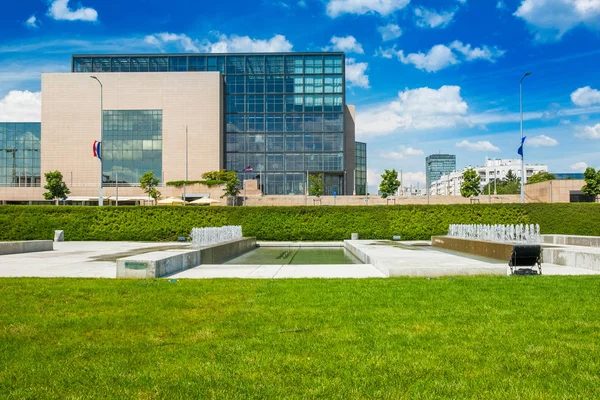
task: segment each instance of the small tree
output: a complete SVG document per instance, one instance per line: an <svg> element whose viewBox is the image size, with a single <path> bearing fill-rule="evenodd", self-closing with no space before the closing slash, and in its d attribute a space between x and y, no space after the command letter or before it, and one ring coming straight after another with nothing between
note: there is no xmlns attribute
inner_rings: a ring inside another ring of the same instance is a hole
<svg viewBox="0 0 600 400"><path fill-rule="evenodd" d="M154 171L150 171L143 174L139 181L140 182L140 186L148 196L154 200L154 203L156 203L157 198L161 196L161 194L156 188L160 182L160 179L154 176Z"/></svg>
<svg viewBox="0 0 600 400"><path fill-rule="evenodd" d="M43 195L46 200L56 200L56 205L58 205L58 200L67 197L65 196L71 192L63 181L63 176L60 171L56 170L56 171L44 173L47 184L43 187L49 191L43 194Z"/></svg>
<svg viewBox="0 0 600 400"><path fill-rule="evenodd" d="M224 194L220 198L227 197L231 197L235 199L238 195L240 192L240 187L241 183L234 171L230 171L233 172L233 176L229 177L225 184ZM235 201L234 204L232 205L235 205Z"/></svg>
<svg viewBox="0 0 600 400"><path fill-rule="evenodd" d="M317 174L315 175L309 175L309 194L312 196L321 197L324 193L323 182L323 178L322 174Z"/></svg>
<svg viewBox="0 0 600 400"><path fill-rule="evenodd" d="M537 183L554 180L557 178L554 174L549 173L545 171L540 171L529 178L526 184L532 184Z"/></svg>
<svg viewBox="0 0 600 400"><path fill-rule="evenodd" d="M600 194L600 168L597 172L593 167L587 167L584 173L584 179L586 183L582 188L582 191L587 195L592 195L596 197Z"/></svg>
<svg viewBox="0 0 600 400"><path fill-rule="evenodd" d="M382 198L386 198L397 193L398 188L400 187L401 183L398 179L398 172L394 169L390 171L386 169L384 173L381 175L382 179L379 188Z"/></svg>
<svg viewBox="0 0 600 400"><path fill-rule="evenodd" d="M481 190L480 185L481 178L474 169L470 168L463 172L463 181L461 185L461 196L468 198L480 195Z"/></svg>

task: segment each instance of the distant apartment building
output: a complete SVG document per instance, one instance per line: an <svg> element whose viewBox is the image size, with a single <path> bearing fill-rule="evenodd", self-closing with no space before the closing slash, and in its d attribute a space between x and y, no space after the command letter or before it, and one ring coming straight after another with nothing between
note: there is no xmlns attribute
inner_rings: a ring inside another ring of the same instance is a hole
<svg viewBox="0 0 600 400"><path fill-rule="evenodd" d="M456 156L448 154L433 154L426 157L426 186L427 188L431 187L432 183L440 179L444 175L456 170Z"/></svg>
<svg viewBox="0 0 600 400"><path fill-rule="evenodd" d="M460 196L460 189L462 182L462 176L464 171L471 168L475 169L481 179L481 186L484 187L490 182L499 181L505 179L509 170L519 178L521 175L521 159L488 159L483 166L469 166L460 171L454 171L443 175L437 180L431 183L430 188L430 194L435 195L449 195ZM533 175L539 172L548 172L548 166L540 164L525 164L525 172L526 182Z"/></svg>

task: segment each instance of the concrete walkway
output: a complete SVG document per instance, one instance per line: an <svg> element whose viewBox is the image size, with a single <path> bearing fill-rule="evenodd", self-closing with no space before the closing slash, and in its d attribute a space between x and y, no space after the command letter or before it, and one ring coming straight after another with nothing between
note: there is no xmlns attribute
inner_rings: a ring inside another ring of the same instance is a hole
<svg viewBox="0 0 600 400"><path fill-rule="evenodd" d="M410 242L402 242L399 246L381 245L381 241L352 241L351 244L372 258L364 264L328 265L204 265L173 275L169 278L360 278L408 275L417 276L429 276L435 269L448 268L456 270L469 269L469 274L477 272L492 270L501 275L506 274L507 268L506 264L468 258L431 249L430 247L410 247ZM54 244L55 251L7 255L0 256L0 277L71 277L116 278L116 259L145 252L186 247L187 243L101 242L59 242ZM544 275L598 275L599 271L543 263L543 271ZM339 247L341 243L332 243Z"/></svg>

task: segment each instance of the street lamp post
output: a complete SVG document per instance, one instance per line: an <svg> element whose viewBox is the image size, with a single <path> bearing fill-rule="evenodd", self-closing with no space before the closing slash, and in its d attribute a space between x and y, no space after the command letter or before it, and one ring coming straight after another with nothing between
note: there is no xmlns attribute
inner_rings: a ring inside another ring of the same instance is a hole
<svg viewBox="0 0 600 400"><path fill-rule="evenodd" d="M100 80L95 76L91 76L89 77L97 81L100 85L100 154L97 155L100 161L100 175L99 196L98 205L103 207L103 149L104 145L103 140L103 86Z"/></svg>
<svg viewBox="0 0 600 400"><path fill-rule="evenodd" d="M527 76L531 75L531 72L527 72L520 80L520 124L521 142L521 146L525 147L524 146L523 139L523 108L522 91L522 87L523 81ZM524 149L522 149L521 160L521 190L520 194L522 205L524 202L524 191L525 177L524 154Z"/></svg>
<svg viewBox="0 0 600 400"><path fill-rule="evenodd" d="M188 181L188 127L186 124L186 158L185 156L186 162L185 160L186 165L185 178L186 182ZM183 184L183 201L184 201L183 205L185 206L186 198L187 198L186 187L186 183Z"/></svg>

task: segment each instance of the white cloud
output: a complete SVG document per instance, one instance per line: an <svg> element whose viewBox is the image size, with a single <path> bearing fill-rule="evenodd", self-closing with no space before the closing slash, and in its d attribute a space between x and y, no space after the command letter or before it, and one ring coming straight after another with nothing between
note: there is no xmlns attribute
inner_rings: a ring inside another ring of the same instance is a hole
<svg viewBox="0 0 600 400"><path fill-rule="evenodd" d="M18 91L14 90L8 93L4 98L0 99L0 121L7 122L37 122L41 121L41 92Z"/></svg>
<svg viewBox="0 0 600 400"><path fill-rule="evenodd" d="M368 67L368 63L364 62L358 63L352 58L346 58L345 69L346 76L346 80L349 87L355 87L370 88L369 77L365 73Z"/></svg>
<svg viewBox="0 0 600 400"><path fill-rule="evenodd" d="M561 119L559 122L559 124L564 125L568 125L572 122L570 120L566 119Z"/></svg>
<svg viewBox="0 0 600 400"><path fill-rule="evenodd" d="M505 52L496 47L491 47L485 46L473 48L470 44L464 44L459 41L454 41L448 46L441 44L435 45L426 53L419 52L405 55L403 50L395 50L395 47L387 49L379 49L375 54L388 59L396 56L401 63L414 65L416 68L430 72L435 72L453 65L459 64L464 61L470 62L478 60L485 60L491 62L495 62L499 57L503 56Z"/></svg>
<svg viewBox="0 0 600 400"><path fill-rule="evenodd" d="M600 91L593 89L589 86L585 86L587 87L580 88L574 91L570 96L573 103L578 106L583 107L589 107L596 104L600 104Z"/></svg>
<svg viewBox="0 0 600 400"><path fill-rule="evenodd" d="M333 18L345 13L362 15L369 13L377 13L383 16L390 14L407 6L410 2L410 0L329 0L326 7L327 15Z"/></svg>
<svg viewBox="0 0 600 400"><path fill-rule="evenodd" d="M403 64L413 64L416 68L430 72L435 72L455 64L459 64L460 62L450 48L443 45L435 45L425 54L420 52L418 53L410 53L406 57L401 49L396 55Z"/></svg>
<svg viewBox="0 0 600 400"><path fill-rule="evenodd" d="M457 51L463 55L467 61L471 61L480 59L485 60L492 62L496 62L496 59L504 55L506 51L501 50L497 47L490 48L487 46L478 47L474 48L469 44L464 44L460 41L455 41L450 44L450 48Z"/></svg>
<svg viewBox="0 0 600 400"><path fill-rule="evenodd" d="M456 12L456 10L451 11L439 12L439 13L434 10L428 9L424 7L416 7L414 10L414 14L416 18L416 25L423 28L445 28L451 23Z"/></svg>
<svg viewBox="0 0 600 400"><path fill-rule="evenodd" d="M408 156L421 156L425 154L422 150L404 146L400 146L399 151L384 151L380 153L380 157L385 159L389 159L398 160L403 159Z"/></svg>
<svg viewBox="0 0 600 400"><path fill-rule="evenodd" d="M200 52L199 43L184 34L179 34L167 33L165 32L146 36L144 40L147 44L153 45L162 49L163 45L167 45L172 44L177 46L187 52Z"/></svg>
<svg viewBox="0 0 600 400"><path fill-rule="evenodd" d="M40 23L37 19L35 15L32 15L26 20L25 25L30 28L38 28Z"/></svg>
<svg viewBox="0 0 600 400"><path fill-rule="evenodd" d="M394 132L449 128L468 124L466 117L468 107L465 101L460 97L460 86L443 86L436 90L426 87L415 89L406 89L398 93L398 98L394 101L369 108L361 108L357 110L356 125L357 137L364 138L387 135Z"/></svg>
<svg viewBox="0 0 600 400"><path fill-rule="evenodd" d="M504 0L498 0L497 5L496 3L496 8L500 10L506 10L507 8L506 4L502 1Z"/></svg>
<svg viewBox="0 0 600 400"><path fill-rule="evenodd" d="M588 166L588 164L584 162L577 162L571 165L570 164L570 169L583 172Z"/></svg>
<svg viewBox="0 0 600 400"><path fill-rule="evenodd" d="M354 37L350 35L351 36L341 37L333 36L330 41L333 45L325 48L326 51L331 50L340 51L349 53L353 53L364 54L364 51L361 44L357 42L357 41Z"/></svg>
<svg viewBox="0 0 600 400"><path fill-rule="evenodd" d="M527 145L531 147L553 147L558 145L558 141L555 139L545 135L540 135L527 139L527 140L526 146Z"/></svg>
<svg viewBox="0 0 600 400"><path fill-rule="evenodd" d="M233 52L288 52L292 50L293 45L282 35L275 35L269 39L254 39L247 36L240 36L234 35L228 36L224 34L215 33L217 39L212 41L208 39L202 40L193 39L184 34L177 34L165 32L146 36L144 40L145 43L157 47L163 51L171 49L176 50L181 50L188 52L222 53Z"/></svg>
<svg viewBox="0 0 600 400"><path fill-rule="evenodd" d="M52 18L56 20L81 21L88 21L93 22L97 21L98 15L97 11L95 9L87 7L80 7L73 11L68 6L69 0L53 0L48 11L48 15Z"/></svg>
<svg viewBox="0 0 600 400"><path fill-rule="evenodd" d="M381 35L383 41L387 41L395 39L401 36L402 35L402 31L398 25L394 24L387 24L389 25L377 27L377 29Z"/></svg>
<svg viewBox="0 0 600 400"><path fill-rule="evenodd" d="M381 177L381 173L383 173L375 169L369 168L367 170L367 183L370 189L371 188L368 193L377 193L377 189L378 189L382 179Z"/></svg>
<svg viewBox="0 0 600 400"><path fill-rule="evenodd" d="M593 126L578 127L579 131L579 132L574 135L578 137L586 139L600 139L600 123Z"/></svg>
<svg viewBox="0 0 600 400"><path fill-rule="evenodd" d="M424 187L426 180L426 176L425 172L418 171L420 172L402 172L402 186L408 187L412 185L415 186L420 185L418 186ZM399 177L400 180L400 174Z"/></svg>
<svg viewBox="0 0 600 400"><path fill-rule="evenodd" d="M548 41L559 40L568 31L581 24L589 27L593 29L598 29L600 20L600 0L523 0L520 6L514 14L525 21L534 35L536 40L541 41Z"/></svg>
<svg viewBox="0 0 600 400"><path fill-rule="evenodd" d="M497 152L501 150L490 142L486 141L471 142L467 140L464 140L456 144L456 147L465 148L470 151L484 151Z"/></svg>

